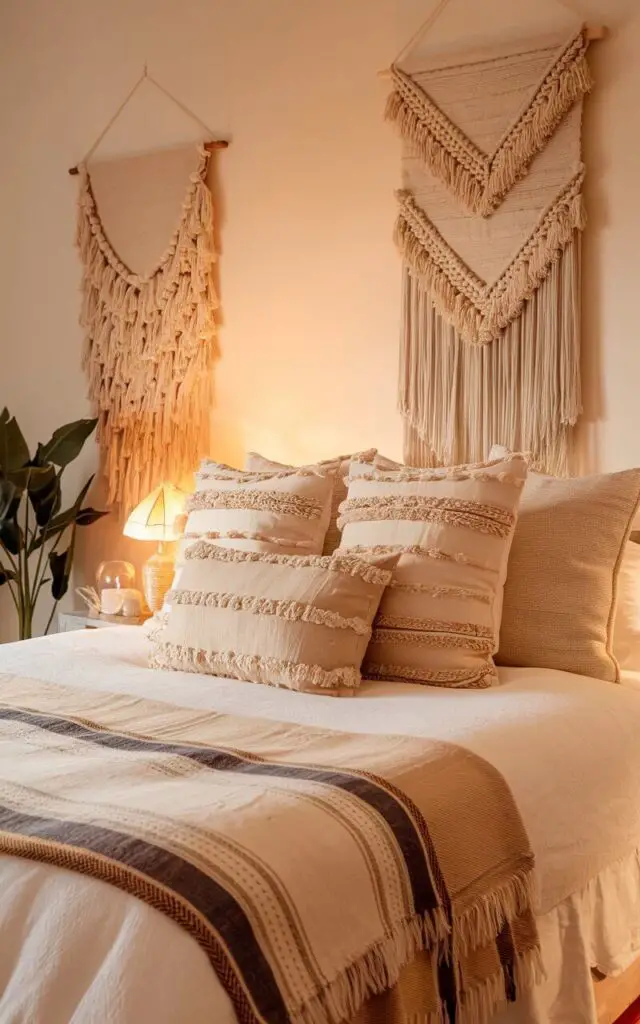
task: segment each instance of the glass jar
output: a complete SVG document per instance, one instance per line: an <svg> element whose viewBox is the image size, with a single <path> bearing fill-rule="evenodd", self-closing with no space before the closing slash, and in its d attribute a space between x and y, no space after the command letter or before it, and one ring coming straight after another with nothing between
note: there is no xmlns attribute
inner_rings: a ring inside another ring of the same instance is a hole
<svg viewBox="0 0 640 1024"><path fill-rule="evenodd" d="M119 614L121 602L118 598L117 591L130 589L134 587L136 574L134 566L129 562L123 560L103 561L99 566L96 573L96 588L100 602L101 612L108 614Z"/></svg>

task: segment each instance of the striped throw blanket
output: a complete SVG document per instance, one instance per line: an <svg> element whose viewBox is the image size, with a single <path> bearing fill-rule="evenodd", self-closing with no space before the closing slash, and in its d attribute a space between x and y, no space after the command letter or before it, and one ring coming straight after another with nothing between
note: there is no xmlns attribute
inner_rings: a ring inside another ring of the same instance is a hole
<svg viewBox="0 0 640 1024"><path fill-rule="evenodd" d="M0 676L0 852L64 867L109 882L169 915L201 943L242 1024L338 1024L343 1021L480 1024L536 981L540 971L539 946L531 908L532 856L514 801L503 779L489 764L455 745L417 738L359 735L188 709L123 695L88 692L16 677Z"/></svg>

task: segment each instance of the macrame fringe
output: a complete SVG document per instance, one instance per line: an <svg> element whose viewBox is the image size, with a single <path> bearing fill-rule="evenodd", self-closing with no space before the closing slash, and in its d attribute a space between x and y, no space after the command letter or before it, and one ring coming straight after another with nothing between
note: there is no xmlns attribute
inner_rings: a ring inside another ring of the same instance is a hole
<svg viewBox="0 0 640 1024"><path fill-rule="evenodd" d="M276 658L236 653L232 651L214 651L163 641L160 632L149 660L150 667L203 674L202 673L298 690L315 690L326 692L342 689L353 690L359 686L361 678L359 670L351 666L340 667L328 670L321 666L281 660Z"/></svg>
<svg viewBox="0 0 640 1024"><path fill-rule="evenodd" d="M98 436L108 488L108 503L127 512L164 479L177 480L192 471L209 448L209 424L216 328L214 313L217 306L213 274L215 258L211 195L204 180L210 154L200 147L199 167L191 178L180 221L170 245L155 271L146 278L134 274L119 260L110 245L100 221L87 170L83 168L79 200L77 242L83 265L83 301L80 321L85 333L84 365L89 377L89 396L98 414Z"/></svg>
<svg viewBox="0 0 640 1024"><path fill-rule="evenodd" d="M368 549L362 549L364 557L358 559L351 550L340 550L331 555L290 555L267 552L246 551L224 547L201 540L188 547L185 553L185 559L190 560L208 559L223 562L260 562L264 564L277 564L293 568L320 568L326 571L343 573L355 577L360 577L366 583L385 586L391 581L392 570L380 568L368 561L366 555L373 553ZM393 554L386 547L382 554Z"/></svg>
<svg viewBox="0 0 640 1024"><path fill-rule="evenodd" d="M351 630L357 635L369 637L371 633L371 625L359 616L344 616L337 612L308 603L295 600L282 600L220 592L200 591L178 589L170 591L166 599L169 604L180 605L197 606L245 612L260 616L272 616L292 622L305 622L333 629Z"/></svg>
<svg viewBox="0 0 640 1024"><path fill-rule="evenodd" d="M394 89L387 102L386 118L397 125L403 138L409 142L432 173L444 183L468 212L486 217L496 209L514 185L525 176L532 161L553 135L569 110L593 85L586 57L588 42L582 30L567 46L545 77L528 107L503 139L493 155L488 157L444 114L412 78L395 66L392 70Z"/></svg>
<svg viewBox="0 0 640 1024"><path fill-rule="evenodd" d="M443 317L438 296L427 279L417 278L408 265L404 270L403 323L400 359L399 406L405 421L404 457L407 464L417 466L449 465L485 459L494 443L504 445L513 451L530 451L533 468L559 476L570 472L573 430L581 411L580 362L580 260L581 236L576 224L569 242L551 259L547 274L522 307L522 311L491 344L472 345ZM562 234L569 228L570 220L560 229Z"/></svg>
<svg viewBox="0 0 640 1024"><path fill-rule="evenodd" d="M486 668L472 672L465 670L427 670L405 665L370 663L365 661L362 668L363 678L380 679L389 681L413 682L423 685L443 686L449 688L490 688L498 677L493 663L487 664Z"/></svg>
<svg viewBox="0 0 640 1024"><path fill-rule="evenodd" d="M486 345L498 338L501 331L520 316L525 305L546 278L566 247L573 242L576 230L584 230L585 216L581 193L584 172L582 168L547 209L531 236L495 284L486 287L449 247L408 191L398 192L400 210L396 224L395 240L407 266L429 292L431 302L440 315L452 325L465 341L477 345Z"/></svg>

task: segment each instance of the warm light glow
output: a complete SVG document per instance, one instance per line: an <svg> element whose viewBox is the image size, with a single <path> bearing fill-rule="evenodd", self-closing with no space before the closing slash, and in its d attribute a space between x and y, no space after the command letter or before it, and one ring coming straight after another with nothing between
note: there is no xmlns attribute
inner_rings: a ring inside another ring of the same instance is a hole
<svg viewBox="0 0 640 1024"><path fill-rule="evenodd" d="M134 509L127 521L123 531L124 535L139 540L163 542L176 541L181 535L180 524L176 524L176 519L183 511L186 494L170 483L165 482L157 488Z"/></svg>

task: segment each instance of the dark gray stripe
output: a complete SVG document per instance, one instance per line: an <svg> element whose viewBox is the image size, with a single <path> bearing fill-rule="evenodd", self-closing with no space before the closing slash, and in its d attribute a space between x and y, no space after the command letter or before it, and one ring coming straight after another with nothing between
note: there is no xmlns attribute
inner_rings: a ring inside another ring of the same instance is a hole
<svg viewBox="0 0 640 1024"><path fill-rule="evenodd" d="M242 908L225 888L188 861L156 845L113 829L81 822L40 817L0 805L0 831L31 838L50 840L61 845L94 853L135 870L172 891L199 911L215 931L209 934L215 950L214 957L207 948L213 967L228 993L241 1020L254 1021L256 1016L239 985L230 983L233 972L228 955L214 933L219 933L230 950L237 969L242 976L262 1017L275 1024L288 1024L289 1017L270 966L265 958ZM157 909L163 903L161 899L155 905ZM112 874L107 880L114 884Z"/></svg>
<svg viewBox="0 0 640 1024"><path fill-rule="evenodd" d="M415 824L400 800L404 796L396 791L394 796L385 787L384 782L376 783L373 779L325 768L284 764L269 761L253 760L251 756L221 748L193 746L189 744L159 741L104 731L62 718L15 708L0 707L0 719L23 722L53 733L120 751L147 752L187 758L210 770L295 779L328 785L349 792L377 811L394 834L404 858L411 884L415 913L423 914L435 911L442 904L432 882L431 866L426 860L424 848ZM417 817L421 832L427 835L427 826L417 808L411 805L412 817Z"/></svg>

